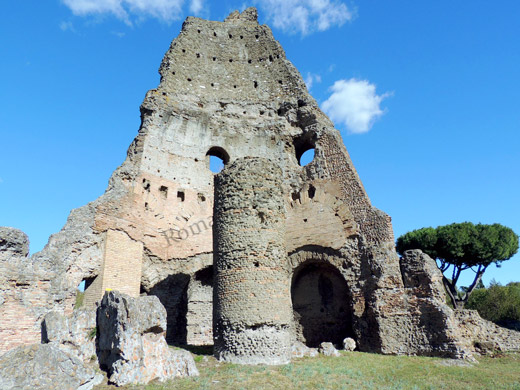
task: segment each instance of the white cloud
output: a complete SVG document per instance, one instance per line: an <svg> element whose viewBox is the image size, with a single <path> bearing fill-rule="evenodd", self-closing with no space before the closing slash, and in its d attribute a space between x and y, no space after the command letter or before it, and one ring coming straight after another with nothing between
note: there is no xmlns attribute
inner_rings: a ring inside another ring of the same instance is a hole
<svg viewBox="0 0 520 390"><path fill-rule="evenodd" d="M256 0L256 1L272 22L273 26L288 32L298 32L305 35L315 31L324 31L334 26L340 26L354 17L354 12L346 6L343 2L336 0Z"/></svg>
<svg viewBox="0 0 520 390"><path fill-rule="evenodd" d="M310 91L315 82L318 83L322 82L321 81L321 76L317 74L313 74L309 72L308 72L306 76L304 81L306 85L308 90Z"/></svg>
<svg viewBox="0 0 520 390"><path fill-rule="evenodd" d="M161 20L167 22L178 19L181 15L182 7L184 0L61 0L75 15L84 16L96 14L112 14L126 23L131 25L130 14L140 18L147 16L153 17ZM196 2L201 0L192 0Z"/></svg>
<svg viewBox="0 0 520 390"><path fill-rule="evenodd" d="M285 31L305 35L315 31L324 31L334 26L340 26L354 17L355 12L340 0L253 0L275 27ZM184 4L189 3L189 12L196 15L207 14L206 0L74 0L61 0L75 15L82 16L111 14L131 25L134 18L141 19L145 17L153 17L166 22L177 20L183 16L182 11Z"/></svg>
<svg viewBox="0 0 520 390"><path fill-rule="evenodd" d="M376 120L383 115L385 111L380 108L380 103L393 93L385 93L381 95L376 95L376 86L370 83L366 80L360 80L353 78L349 80L337 80L330 89L332 92L331 96L322 104L322 108L327 115L335 122L345 124L350 133L365 133L369 131Z"/></svg>
<svg viewBox="0 0 520 390"><path fill-rule="evenodd" d="M69 21L69 22L62 21L59 26L62 31L68 31L75 32L75 30L72 22Z"/></svg>
<svg viewBox="0 0 520 390"><path fill-rule="evenodd" d="M196 15L199 15L203 9L204 7L204 0L191 0L190 5L190 12Z"/></svg>

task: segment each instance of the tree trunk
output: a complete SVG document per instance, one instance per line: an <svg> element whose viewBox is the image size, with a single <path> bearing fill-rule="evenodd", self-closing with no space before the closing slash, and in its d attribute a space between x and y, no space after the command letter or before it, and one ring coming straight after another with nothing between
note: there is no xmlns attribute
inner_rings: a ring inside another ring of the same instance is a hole
<svg viewBox="0 0 520 390"><path fill-rule="evenodd" d="M463 302L462 309L467 301L468 301L469 297L476 287L480 281L487 267L488 266L479 265L479 267L476 273L475 278L473 282L465 293L461 299Z"/></svg>
<svg viewBox="0 0 520 390"><path fill-rule="evenodd" d="M447 293L450 298L452 304L454 309L461 309L464 307L464 303L462 303L462 307L458 307L460 306L460 302L457 293L455 285L448 279L443 275L443 283L445 287Z"/></svg>
<svg viewBox="0 0 520 390"><path fill-rule="evenodd" d="M487 266L480 265L476 273L475 278L473 282L469 287L462 297L459 297L457 291L456 286L456 282L460 273L454 270L453 274L455 279L455 283L446 278L443 274L443 283L450 299L455 310L462 310L467 302L472 292L473 292L480 281L487 267Z"/></svg>
<svg viewBox="0 0 520 390"><path fill-rule="evenodd" d="M459 298L455 300L454 309L456 310L460 310L464 309L465 304L467 300L459 299Z"/></svg>

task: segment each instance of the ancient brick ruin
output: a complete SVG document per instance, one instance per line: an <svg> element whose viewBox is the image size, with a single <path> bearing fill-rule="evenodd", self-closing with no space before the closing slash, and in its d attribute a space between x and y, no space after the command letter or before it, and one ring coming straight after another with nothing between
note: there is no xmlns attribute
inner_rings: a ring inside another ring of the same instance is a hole
<svg viewBox="0 0 520 390"><path fill-rule="evenodd" d="M302 79L267 26L258 24L256 10L252 8L231 14L223 23L188 17L179 35L172 43L160 66L160 86L148 92L141 108L142 124L123 164L115 171L103 196L81 208L72 211L64 229L51 237L45 249L28 258L28 240L22 232L8 228L0 229L0 353L21 345L40 341L40 322L51 309L69 315L73 310L78 284L86 282L85 305L92 308L108 288L136 297L142 294L157 296L167 311L167 342L178 345L213 345L218 358L241 363L285 363L291 359L290 347L297 340L313 348L325 341L340 345L347 336L356 340L358 350L389 354L416 354L462 358L473 351L472 332L461 332L462 323L445 302L440 272L431 258L413 251L400 260L396 252L390 217L372 206L350 159L340 135L309 94ZM210 155L223 159L225 170L216 176L209 168ZM301 155L312 148L316 156L308 165L300 166ZM496 331L495 340L520 338L515 334ZM507 348L518 349L520 343L508 343Z"/></svg>

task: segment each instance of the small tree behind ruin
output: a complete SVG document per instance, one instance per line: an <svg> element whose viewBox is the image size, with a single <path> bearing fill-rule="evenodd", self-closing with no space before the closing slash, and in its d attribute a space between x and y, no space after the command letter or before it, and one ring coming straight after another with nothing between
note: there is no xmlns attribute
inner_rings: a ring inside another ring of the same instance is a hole
<svg viewBox="0 0 520 390"><path fill-rule="evenodd" d="M434 228L428 227L408 232L397 239L396 249L402 255L407 249L420 249L431 257L437 260L437 265L442 272L444 285L455 309L462 309L473 291L481 280L482 276L489 265L494 263L499 267L501 262L508 260L518 251L519 243L518 235L511 229L499 224L485 225L465 222L441 226ZM456 286L462 271L471 270L475 273L473 282L462 295L458 295Z"/></svg>

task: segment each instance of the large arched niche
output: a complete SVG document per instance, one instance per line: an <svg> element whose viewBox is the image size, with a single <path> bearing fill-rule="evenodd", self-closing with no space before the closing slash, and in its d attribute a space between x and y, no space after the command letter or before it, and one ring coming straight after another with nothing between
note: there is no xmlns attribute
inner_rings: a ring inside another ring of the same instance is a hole
<svg viewBox="0 0 520 390"><path fill-rule="evenodd" d="M310 259L301 264L294 270L291 287L291 295L294 315L296 339L311 347L318 347L321 342L331 342L337 345L341 345L344 338L349 337L355 338L352 325L351 295L346 281L337 268L331 264L322 260Z"/></svg>

